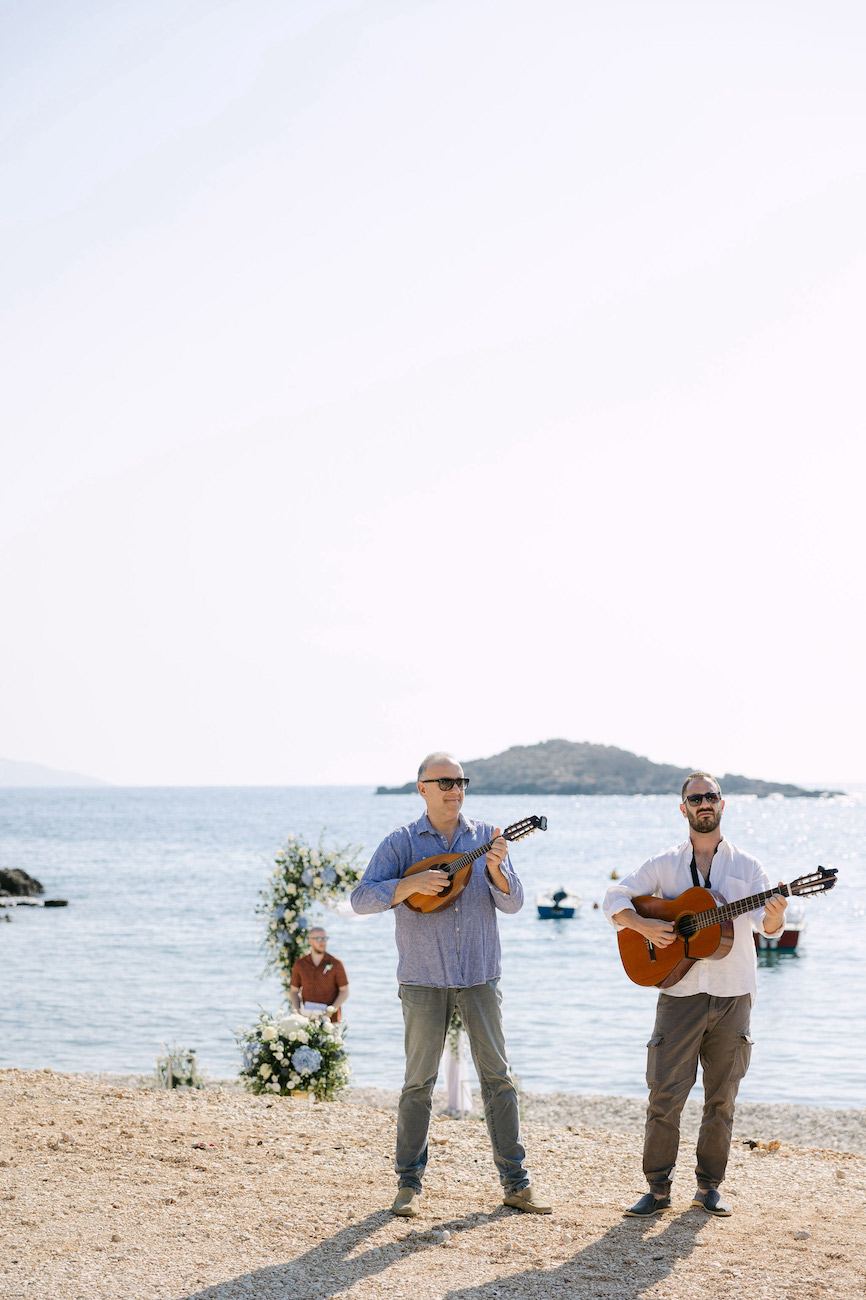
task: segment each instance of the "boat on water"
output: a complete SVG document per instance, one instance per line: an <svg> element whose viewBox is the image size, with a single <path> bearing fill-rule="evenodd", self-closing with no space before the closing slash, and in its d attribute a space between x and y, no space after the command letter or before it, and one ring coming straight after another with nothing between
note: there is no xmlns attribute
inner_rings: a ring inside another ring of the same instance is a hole
<svg viewBox="0 0 866 1300"><path fill-rule="evenodd" d="M789 902L785 915L785 921L781 932L771 937L764 936L757 931L753 922L753 935L757 951L793 951L797 949L800 938L805 928L806 922L805 910L802 904L797 902Z"/></svg>
<svg viewBox="0 0 866 1300"><path fill-rule="evenodd" d="M543 891L536 895L536 903L539 919L572 919L582 904L582 896L561 888Z"/></svg>

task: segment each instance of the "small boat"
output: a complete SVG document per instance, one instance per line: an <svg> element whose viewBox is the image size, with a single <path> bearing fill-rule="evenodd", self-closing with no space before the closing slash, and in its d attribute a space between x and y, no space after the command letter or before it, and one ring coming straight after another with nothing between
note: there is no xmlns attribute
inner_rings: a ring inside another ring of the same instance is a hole
<svg viewBox="0 0 866 1300"><path fill-rule="evenodd" d="M771 937L764 936L756 930L753 922L753 932L756 948L759 952L770 951L792 951L796 949L801 935L805 928L806 922L805 910L800 903L789 903L785 913L785 921L781 932Z"/></svg>
<svg viewBox="0 0 866 1300"><path fill-rule="evenodd" d="M20 897L0 896L0 907L4 908L19 907L38 907L51 908L68 906L68 900L58 899L50 899L44 900L31 897Z"/></svg>
<svg viewBox="0 0 866 1300"><path fill-rule="evenodd" d="M540 919L572 919L582 903L582 896L560 888L555 891L550 890L544 891L536 895L536 905Z"/></svg>

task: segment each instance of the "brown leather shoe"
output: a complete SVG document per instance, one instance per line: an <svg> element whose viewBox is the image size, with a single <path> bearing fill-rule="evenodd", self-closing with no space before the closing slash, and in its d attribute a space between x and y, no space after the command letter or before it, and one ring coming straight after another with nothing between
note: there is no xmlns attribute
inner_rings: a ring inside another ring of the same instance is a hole
<svg viewBox="0 0 866 1300"><path fill-rule="evenodd" d="M536 1190L532 1184L528 1186L503 1196L503 1204L525 1212L541 1214L548 1214L552 1213L552 1207Z"/></svg>
<svg viewBox="0 0 866 1300"><path fill-rule="evenodd" d="M420 1211L420 1194L410 1187L400 1187L391 1208L391 1212L395 1215L403 1217L416 1217Z"/></svg>

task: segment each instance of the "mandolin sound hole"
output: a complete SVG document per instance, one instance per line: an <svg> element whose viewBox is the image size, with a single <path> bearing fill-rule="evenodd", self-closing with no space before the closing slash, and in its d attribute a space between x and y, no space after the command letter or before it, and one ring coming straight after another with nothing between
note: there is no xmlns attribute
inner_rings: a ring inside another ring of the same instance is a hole
<svg viewBox="0 0 866 1300"><path fill-rule="evenodd" d="M698 929L694 915L686 915L679 918L676 924L676 929L680 938L685 939L690 939L696 934Z"/></svg>

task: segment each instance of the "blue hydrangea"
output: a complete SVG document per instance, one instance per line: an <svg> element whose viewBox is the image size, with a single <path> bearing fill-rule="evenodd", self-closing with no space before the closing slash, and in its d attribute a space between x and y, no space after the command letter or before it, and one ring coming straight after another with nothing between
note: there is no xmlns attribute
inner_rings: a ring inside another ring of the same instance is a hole
<svg viewBox="0 0 866 1300"><path fill-rule="evenodd" d="M259 1062L263 1053L263 1046L259 1041L253 1040L245 1045L242 1052L243 1068L248 1071L255 1069Z"/></svg>
<svg viewBox="0 0 866 1300"><path fill-rule="evenodd" d="M304 1045L297 1048L293 1053L291 1059L292 1066L299 1075L312 1074L318 1070L322 1061L321 1052L314 1048Z"/></svg>
<svg viewBox="0 0 866 1300"><path fill-rule="evenodd" d="M314 877L316 873L313 868L307 867L303 872L301 876L302 883L308 886L312 884Z"/></svg>
<svg viewBox="0 0 866 1300"><path fill-rule="evenodd" d="M274 907L272 913L273 917L278 921L282 920L285 915L287 909L285 904L281 904Z"/></svg>
<svg viewBox="0 0 866 1300"><path fill-rule="evenodd" d="M324 884L329 885L333 884L337 878L335 869L330 866L324 866L321 871L320 874Z"/></svg>

